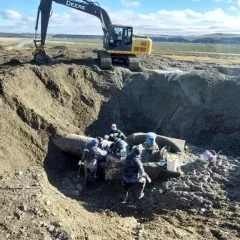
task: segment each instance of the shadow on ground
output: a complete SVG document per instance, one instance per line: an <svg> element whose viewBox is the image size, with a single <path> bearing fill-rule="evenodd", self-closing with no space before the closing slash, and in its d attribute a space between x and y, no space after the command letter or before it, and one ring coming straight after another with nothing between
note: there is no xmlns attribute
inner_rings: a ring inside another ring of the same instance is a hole
<svg viewBox="0 0 240 240"><path fill-rule="evenodd" d="M130 202L127 204L122 204L122 194L121 181L108 181L98 180L94 186L88 188L84 186L84 173L83 168L79 169L78 164L79 158L73 155L65 153L56 148L50 139L48 146L48 151L44 163L44 167L50 183L62 193L69 197L74 199L87 210L91 212L105 212L108 214L116 213L122 216L133 216L137 218L142 218L151 219L153 218L153 212L145 209L142 201ZM146 187L145 192L146 196L150 193L151 189L158 182L154 182ZM79 191L79 196L76 196L76 191ZM163 213L163 210L159 210L158 213ZM158 214L155 211L154 214Z"/></svg>
<svg viewBox="0 0 240 240"><path fill-rule="evenodd" d="M153 183L147 185L145 191L145 197L141 200L131 201L127 204L121 203L123 195L122 196L121 181L97 181L95 185L88 188L84 186L84 176L83 167L79 172L78 162L79 158L70 154L63 153L58 149L49 140L48 148L48 152L44 162L44 166L50 183L67 196L74 199L89 212L97 212L104 213L110 216L117 214L124 217L128 216L132 216L143 221L152 220L156 214L165 214L170 210L179 209L189 212L193 211L196 213L202 209L206 209L205 216L212 216L212 209L222 208L224 206L231 210L238 209L236 204L240 199L239 183L240 163L236 160L224 160L222 165L217 166L211 165L207 166L198 160L188 164L181 168L186 174L179 178L171 178L167 175L152 179ZM232 227L236 228L235 222ZM219 185L221 189L217 190Z"/></svg>
<svg viewBox="0 0 240 240"><path fill-rule="evenodd" d="M150 71L145 73L123 74L118 76L118 81L114 82L117 86L110 88L101 93L109 99L102 104L97 120L88 127L85 132L86 135L97 135L104 136L106 132L110 127L112 123L116 123L119 128L127 135L136 132L147 132L152 131L160 135L176 138L184 139L188 142L200 147L215 149L218 153L221 149L224 154L236 154L237 157L240 152L239 131L236 115L238 111L231 107L240 97L239 85L236 81L214 80L208 78L204 74L191 72L177 73L175 72L163 73L155 71ZM234 94L229 95L225 94L226 89Z"/></svg>

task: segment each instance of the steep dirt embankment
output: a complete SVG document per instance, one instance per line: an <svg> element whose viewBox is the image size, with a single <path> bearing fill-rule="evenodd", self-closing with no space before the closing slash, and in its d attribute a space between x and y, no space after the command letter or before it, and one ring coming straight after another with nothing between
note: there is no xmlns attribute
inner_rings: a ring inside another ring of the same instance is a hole
<svg viewBox="0 0 240 240"><path fill-rule="evenodd" d="M0 168L1 190L0 202L1 206L0 239L23 239L102 239L117 238L128 239L136 225L136 220L132 218L122 219L118 217L111 217L87 212L84 208L78 205L76 201L71 201L65 198L49 184L43 166L48 150L49 134L53 133L56 128L60 131L71 132L82 134L87 126L96 120L103 97L97 93L93 86L92 80L96 74L87 69L66 67L59 65L55 67L39 67L28 65L21 67L3 67L0 71L0 104L1 116L0 121L1 135L0 148L1 164Z"/></svg>
<svg viewBox="0 0 240 240"><path fill-rule="evenodd" d="M36 161L41 164L46 154L48 136L57 129L69 133L85 134L93 136L104 135L112 122L116 122L120 128L126 133L154 131L159 134L184 139L188 142L206 148L213 148L232 155L240 155L240 131L238 121L240 114L240 107L237 103L240 99L240 80L238 76L239 69L214 68L202 70L184 71L172 69L171 71L158 70L158 71L149 70L138 73L133 73L123 68L116 68L112 71L101 71L96 65L91 68L83 66L60 64L42 67L31 65L1 68L0 90L1 94L1 125L2 139L0 147L0 153L5 163L1 168L6 169L31 163Z"/></svg>
<svg viewBox="0 0 240 240"><path fill-rule="evenodd" d="M240 116L240 107L236 104L240 98L240 79L236 76L230 76L220 73L214 69L201 70L188 72L176 71L151 71L140 73L116 75L112 75L112 79L120 77L122 83L127 82L118 89L112 89L110 100L102 105L98 120L93 125L88 128L87 133L104 134L106 127L117 120L120 127L125 133L154 131L162 135L184 139L189 142L203 147L226 151L224 153L240 154L240 130L238 124L238 119Z"/></svg>
<svg viewBox="0 0 240 240"><path fill-rule="evenodd" d="M231 76L221 73L215 69L197 70L189 72L176 71L147 71L140 73L132 73L127 70L120 68L112 72L102 72L97 69L71 67L62 64L51 67L28 66L10 69L4 74L6 70L2 70L1 90L5 100L1 105L8 104L31 129L51 132L53 127L59 127L67 132L76 132L94 135L99 134L103 135L108 127L113 122L117 122L120 128L126 133L154 131L162 135L184 139L191 143L208 148L213 148L233 154L239 154L240 148L239 144L240 132L238 121L240 114L240 107L237 103L240 99L240 80L237 76L238 72Z"/></svg>
<svg viewBox="0 0 240 240"><path fill-rule="evenodd" d="M41 161L43 160L48 140L48 133L53 132L56 127L70 132L83 133L85 129L92 121L96 120L97 114L99 110L102 97L93 88L91 83L85 79L83 69L78 70L79 77L77 81L72 68L65 67L61 66L49 68L49 67L44 68L31 66L6 69L1 69L1 108L2 112L1 117L1 128L4 139L1 143L1 148L4 152L4 156L6 164L3 168L12 163L15 167L21 164L21 158L25 162L30 156L31 162L35 156L40 156ZM27 158L23 155L30 155ZM32 151L27 151L32 148Z"/></svg>

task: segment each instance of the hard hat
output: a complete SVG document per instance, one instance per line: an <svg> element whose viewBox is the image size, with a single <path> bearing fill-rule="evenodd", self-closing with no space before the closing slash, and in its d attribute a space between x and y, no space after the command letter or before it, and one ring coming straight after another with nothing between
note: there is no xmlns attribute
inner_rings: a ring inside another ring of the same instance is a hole
<svg viewBox="0 0 240 240"><path fill-rule="evenodd" d="M148 132L150 133L147 133L146 138L146 142L148 146L153 146L155 144L156 134L152 132Z"/></svg>
<svg viewBox="0 0 240 240"><path fill-rule="evenodd" d="M95 138L91 140L91 146L98 146L99 142L98 139Z"/></svg>
<svg viewBox="0 0 240 240"><path fill-rule="evenodd" d="M150 133L147 133L146 137L150 139L156 139L156 134L152 132L148 132Z"/></svg>
<svg viewBox="0 0 240 240"><path fill-rule="evenodd" d="M111 128L114 130L118 128L117 127L116 124L112 124Z"/></svg>

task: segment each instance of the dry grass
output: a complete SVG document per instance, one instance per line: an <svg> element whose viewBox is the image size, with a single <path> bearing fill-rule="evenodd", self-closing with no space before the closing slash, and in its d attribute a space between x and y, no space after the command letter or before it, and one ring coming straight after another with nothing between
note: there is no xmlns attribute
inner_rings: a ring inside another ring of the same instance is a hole
<svg viewBox="0 0 240 240"><path fill-rule="evenodd" d="M220 63L239 64L240 62L240 45L229 45L199 44L172 43L154 43L152 55L157 56L168 57L172 59L186 61L194 61L214 63ZM46 49L56 46L66 46L71 49L81 50L82 49L97 49L102 48L102 40L92 39L62 39L54 38L49 40L51 41L46 43ZM0 38L0 46L4 47L4 49L10 48L14 48L21 42L26 42L22 48L27 49L34 49L34 45L31 38L8 38ZM239 54L238 56L233 54Z"/></svg>
<svg viewBox="0 0 240 240"><path fill-rule="evenodd" d="M236 57L230 58L232 57L226 58L227 57L217 58L202 56L190 56L172 55L166 55L163 57L167 57L176 60L185 61L189 61L193 62L196 61L201 62L218 63L227 64L225 63L240 64L240 57Z"/></svg>
<svg viewBox="0 0 240 240"><path fill-rule="evenodd" d="M0 45L5 46L15 45L16 44L22 40L24 39L20 38L0 38Z"/></svg>

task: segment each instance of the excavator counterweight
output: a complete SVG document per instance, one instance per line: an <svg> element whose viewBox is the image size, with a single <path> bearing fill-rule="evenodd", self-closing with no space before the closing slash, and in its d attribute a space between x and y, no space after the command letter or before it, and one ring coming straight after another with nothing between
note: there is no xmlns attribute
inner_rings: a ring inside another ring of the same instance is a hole
<svg viewBox="0 0 240 240"><path fill-rule="evenodd" d="M135 38L133 34L133 28L130 26L117 25L113 25L109 16L107 12L97 3L87 0L76 1L72 0L41 0L38 10L36 25L35 29L36 31L35 39L34 41L36 49L33 54L35 61L41 64L51 63L53 61L52 57L47 55L44 48L46 39L48 26L51 13L52 3L53 1L66 6L86 13L92 15L96 17L101 21L103 33L104 33L103 40L103 44L104 50L99 50L98 53L99 66L103 69L110 69L112 66L112 62L116 61L125 63L128 65L129 69L134 71L140 69L140 64L136 55L147 55L151 54L152 46L152 40L146 37ZM36 40L40 14L41 12L41 40Z"/></svg>

